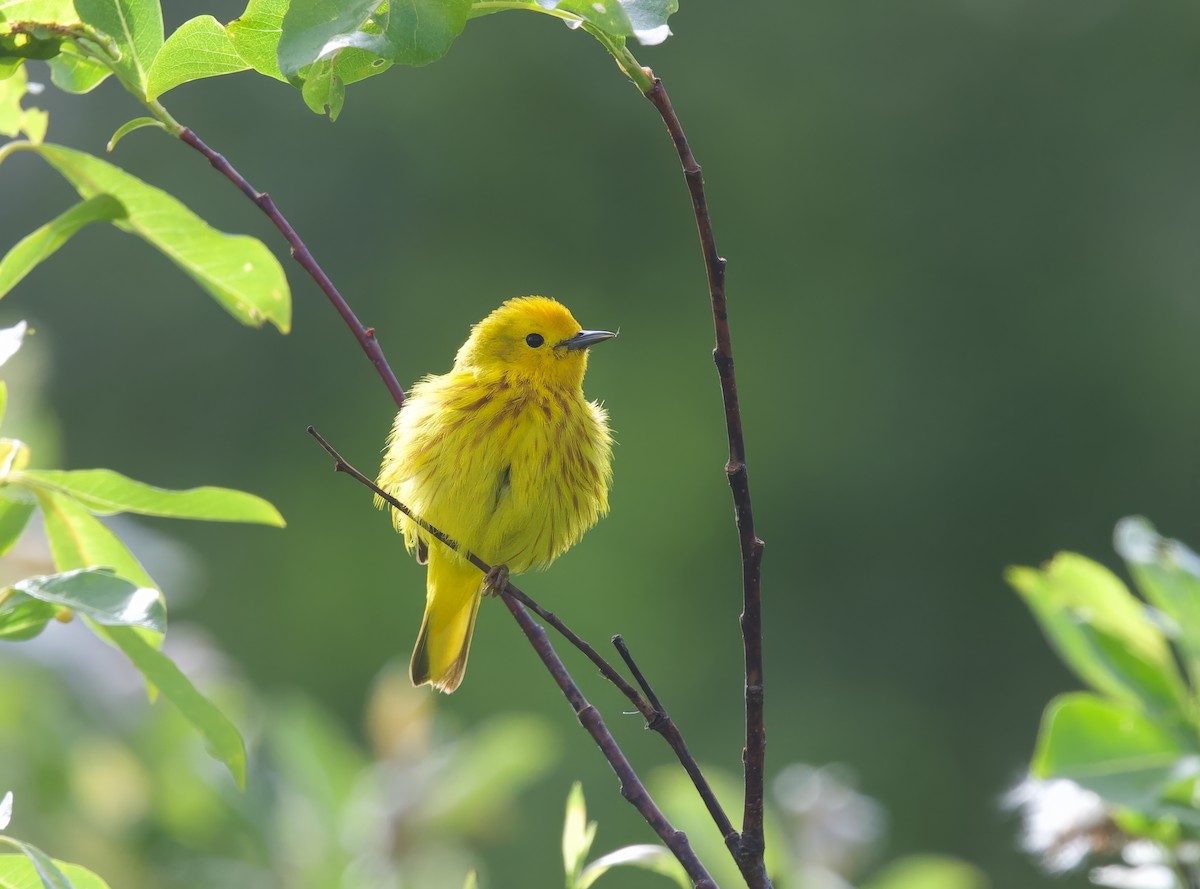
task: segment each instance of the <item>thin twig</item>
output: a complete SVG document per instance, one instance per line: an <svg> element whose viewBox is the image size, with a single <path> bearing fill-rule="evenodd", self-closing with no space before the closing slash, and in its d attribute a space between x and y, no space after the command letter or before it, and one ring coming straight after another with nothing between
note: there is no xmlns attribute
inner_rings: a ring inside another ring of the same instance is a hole
<svg viewBox="0 0 1200 889"><path fill-rule="evenodd" d="M679 730L636 663L621 635L615 635L611 640L624 660L656 712L654 719L649 721L647 727L660 733L676 753L681 764L691 779L723 837L727 847L737 862L740 838L695 759L690 752Z"/></svg>
<svg viewBox="0 0 1200 889"><path fill-rule="evenodd" d="M717 250L705 193L703 176L661 80L655 79L653 87L644 93L662 117L678 153L692 201L708 279L716 342L713 356L719 375L726 417L729 457L725 469L732 493L741 554L743 581L743 608L741 620L745 660L745 695L746 743L743 755L745 790L743 821L737 858L751 889L765 889L771 885L763 863L764 773L765 745L761 608L761 563L764 543L755 533L725 291L725 261Z"/></svg>
<svg viewBox="0 0 1200 889"><path fill-rule="evenodd" d="M258 191L220 154L214 151L189 128L183 127L178 134L182 141L202 154L214 168L231 181L267 216L288 242L293 258L313 279L342 318L375 368L399 408L407 396L387 362L376 338L374 328L365 328L330 279L316 261L307 247L267 193Z"/></svg>
<svg viewBox="0 0 1200 889"><path fill-rule="evenodd" d="M694 853L684 833L674 829L650 796L608 729L599 713L583 696L553 648L543 628L530 618L525 605L537 612L590 658L612 682L650 719L656 712L616 670L586 643L509 581L499 594L574 710L579 721L593 738L619 779L622 796L634 806L680 862L697 889L717 889L716 885ZM335 461L335 471L349 475L415 522L425 531L456 552L485 574L491 572L491 566L443 532L417 516L403 503L381 488L347 461L310 425L307 431Z"/></svg>

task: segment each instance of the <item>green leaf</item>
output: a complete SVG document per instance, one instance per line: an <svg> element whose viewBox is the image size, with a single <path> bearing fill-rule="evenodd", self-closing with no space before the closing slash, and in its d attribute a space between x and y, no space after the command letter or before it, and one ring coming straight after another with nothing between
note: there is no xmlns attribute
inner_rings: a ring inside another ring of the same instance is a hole
<svg viewBox="0 0 1200 889"><path fill-rule="evenodd" d="M125 206L127 217L113 222L118 228L138 235L158 249L211 294L231 315L244 324L257 327L270 320L282 333L289 331L291 312L290 294L284 272L277 259L258 239L228 235L215 230L170 195L97 158L57 145L30 146L67 178L84 199L108 193Z"/></svg>
<svg viewBox="0 0 1200 889"><path fill-rule="evenodd" d="M201 15L183 24L167 39L150 69L146 95L152 99L173 88L187 82L246 70L251 67L239 54L222 25L210 15Z"/></svg>
<svg viewBox="0 0 1200 889"><path fill-rule="evenodd" d="M1084 692L1058 696L1047 706L1030 770L1039 778L1070 778L1114 804L1145 810L1157 804L1166 785L1187 776L1183 772L1195 751L1194 744L1185 749L1178 738L1135 711Z"/></svg>
<svg viewBox="0 0 1200 889"><path fill-rule="evenodd" d="M477 872L473 870L467 874L464 884L463 889L478 889Z"/></svg>
<svg viewBox="0 0 1200 889"><path fill-rule="evenodd" d="M21 321L11 327L0 329L0 365L6 363L20 348L28 329L26 321ZM0 263L1 269L4 263Z"/></svg>
<svg viewBox="0 0 1200 889"><path fill-rule="evenodd" d="M583 871L576 885L576 889L587 889L606 872L615 866L631 866L666 876L672 879L683 889L690 889L693 884L680 863L666 847L649 844L627 846L606 854L588 865Z"/></svg>
<svg viewBox="0 0 1200 889"><path fill-rule="evenodd" d="M13 589L38 600L71 609L104 626L137 626L159 633L166 632L166 613L159 591L150 587L140 587L115 575L111 570L104 568L85 568L54 575L32 577L13 583Z"/></svg>
<svg viewBox="0 0 1200 889"><path fill-rule="evenodd" d="M145 570L125 545L84 506L68 495L45 489L37 489L36 493L43 515L46 530L56 567L61 571L95 567L109 567L118 575L142 587L157 587Z"/></svg>
<svg viewBox="0 0 1200 889"><path fill-rule="evenodd" d="M32 514L34 507L32 503L15 501L6 497L0 491L0 556L4 556L10 551L22 534Z"/></svg>
<svg viewBox="0 0 1200 889"><path fill-rule="evenodd" d="M384 33L392 51L384 57L396 63L413 66L429 64L445 55L453 42L462 31L470 14L471 0L394 0L390 4Z"/></svg>
<svg viewBox="0 0 1200 889"><path fill-rule="evenodd" d="M226 765L240 788L244 789L246 774L246 754L242 737L231 721L207 698L198 691L172 660L150 645L131 627L105 627L101 630L122 650L147 681L171 701L205 738L211 755Z"/></svg>
<svg viewBox="0 0 1200 889"><path fill-rule="evenodd" d="M288 7L288 0L250 0L246 9L240 17L226 25L227 36L242 59L259 73L283 81L287 80L280 71L277 58L283 19Z"/></svg>
<svg viewBox="0 0 1200 889"><path fill-rule="evenodd" d="M109 889L109 885L97 875L81 866L50 859L34 847L23 843L18 846L24 850L33 849L41 858L38 864L25 855L0 855L0 889L62 889ZM48 861L59 874L48 883L39 871L39 865L44 870ZM61 877L62 882L54 882Z"/></svg>
<svg viewBox="0 0 1200 889"><path fill-rule="evenodd" d="M20 859L31 874L39 879L44 889L76 889L69 878L65 875L56 862L35 846L6 836L0 836L0 843L8 845L19 850L24 855ZM31 889L37 883L25 883ZM0 869L0 876L5 872ZM0 889L5 885L0 882ZM11 856L3 856L5 860Z"/></svg>
<svg viewBox="0 0 1200 889"><path fill-rule="evenodd" d="M596 822L588 823L585 801L581 782L575 781L572 786L567 799L562 840L562 854L568 887L573 887L578 883L585 861L594 840L597 828Z"/></svg>
<svg viewBox="0 0 1200 889"><path fill-rule="evenodd" d="M340 114L344 104L345 92L345 82L336 74L336 59L328 58L304 69L305 73L302 86L302 96L307 106L317 114L328 115L333 122Z"/></svg>
<svg viewBox="0 0 1200 889"><path fill-rule="evenodd" d="M128 478L111 470L96 469L71 471L51 470L25 470L16 480L34 487L69 494L94 513L108 515L126 512L159 517L253 523L282 527L285 523L277 510L268 502L252 494L218 487L203 487L180 491L161 489Z"/></svg>
<svg viewBox="0 0 1200 889"><path fill-rule="evenodd" d="M1115 548L1125 560L1140 590L1151 604L1169 617L1174 626L1194 681L1200 680L1200 556L1178 541L1161 537L1147 520L1138 516L1121 520L1114 533Z"/></svg>
<svg viewBox="0 0 1200 889"><path fill-rule="evenodd" d="M125 217L125 209L118 200L107 194L99 194L80 203L39 228L22 239L0 260L0 297L4 296L36 266L51 256L72 236L86 225L100 221L110 221Z"/></svg>
<svg viewBox="0 0 1200 889"><path fill-rule="evenodd" d="M112 136L106 146L106 151L113 152L118 143L128 134L140 129L154 127L166 132L167 128L160 120L149 117L139 117L126 122Z"/></svg>
<svg viewBox="0 0 1200 889"><path fill-rule="evenodd" d="M380 0L354 0L348 4L330 0L293 0L283 21L278 50L279 69L286 78L302 77L305 102L322 114L327 107L332 118L340 110L345 84L382 72L393 62L413 66L425 65L443 56L463 29L471 12L471 0L404 0L385 4ZM360 55L344 66L337 63L352 52ZM331 60L335 63L333 67L322 64ZM316 85L308 83L316 77Z"/></svg>
<svg viewBox="0 0 1200 889"><path fill-rule="evenodd" d="M619 40L634 36L642 45L656 45L666 40L671 34L667 22L670 16L678 11L678 0L527 0L527 2L508 3L490 8L486 3L476 6L471 13L472 17L511 9L549 12L565 20L575 28L584 23L590 29L601 32Z"/></svg>
<svg viewBox="0 0 1200 889"><path fill-rule="evenodd" d="M986 889L990 884L986 875L973 865L953 858L931 855L917 855L903 858L890 864L866 883L862 889Z"/></svg>
<svg viewBox="0 0 1200 889"><path fill-rule="evenodd" d="M83 21L113 38L121 54L115 65L122 75L145 95L150 71L156 56L164 43L162 15L158 0L74 0L76 10Z"/></svg>
<svg viewBox="0 0 1200 889"><path fill-rule="evenodd" d="M45 112L35 108L27 109L22 107L22 101L27 92L27 74L24 68L20 68L7 78L0 80L0 135L16 138L24 134L31 142L38 143L43 139L46 131L48 117Z"/></svg>
<svg viewBox="0 0 1200 889"><path fill-rule="evenodd" d="M112 74L112 70L100 62L79 55L68 45L62 53L47 61L51 71L51 79L54 84L66 92L74 94L88 94Z"/></svg>
<svg viewBox="0 0 1200 889"><path fill-rule="evenodd" d="M368 33L361 30L384 4L384 0L292 0L282 21L282 33L278 48L278 66L286 78L293 78L304 68L332 56L339 50L349 47L365 49L378 55L387 55L391 52L386 40L380 33Z"/></svg>
<svg viewBox="0 0 1200 889"><path fill-rule="evenodd" d="M0 592L0 640L11 642L26 641L39 635L58 611L57 607L19 593L11 592L6 595Z"/></svg>
<svg viewBox="0 0 1200 889"><path fill-rule="evenodd" d="M5 80L15 75L18 70L21 70L25 60L19 57L6 57L5 39L0 38L0 80Z"/></svg>
<svg viewBox="0 0 1200 889"><path fill-rule="evenodd" d="M81 21L71 0L0 0L0 22L43 22L65 24Z"/></svg>
<svg viewBox="0 0 1200 889"><path fill-rule="evenodd" d="M1061 553L1042 570L1015 567L1006 573L1006 579L1022 595L1060 656L1082 680L1104 694L1131 704L1150 703L1155 695L1146 698L1147 682L1156 689L1170 688L1172 696L1181 700L1186 695L1172 655L1160 629L1148 617L1145 608L1110 571L1095 562L1073 553Z"/></svg>

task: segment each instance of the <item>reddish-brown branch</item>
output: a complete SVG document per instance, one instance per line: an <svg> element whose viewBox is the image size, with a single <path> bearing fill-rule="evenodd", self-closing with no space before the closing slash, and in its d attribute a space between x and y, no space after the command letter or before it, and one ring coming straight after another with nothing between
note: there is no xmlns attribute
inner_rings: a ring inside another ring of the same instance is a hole
<svg viewBox="0 0 1200 889"><path fill-rule="evenodd" d="M609 663L550 612L546 611L509 581L499 594L570 703L583 727L589 732L619 778L622 796L634 806L680 862L697 889L718 889L692 849L685 834L674 829L652 799L606 726L598 711L587 702L554 650L544 630L527 614L526 605L549 622L598 666L603 674L618 687L652 723L660 715ZM343 458L313 427L309 426L307 431L335 461L335 471L347 474L415 522L429 534L458 553L486 575L492 567L443 532L416 515L403 503L377 485ZM674 749L688 760L683 764L689 775L699 774L699 769L674 725L664 713L660 714L680 745L668 738ZM719 810L712 792L704 781L702 794L707 793Z"/></svg>
<svg viewBox="0 0 1200 889"><path fill-rule="evenodd" d="M743 756L745 792L743 824L736 858L751 889L765 889L771 885L763 863L764 769L766 739L764 723L761 606L761 562L764 544L755 533L725 291L725 261L717 250L705 193L703 176L661 80L656 79L652 88L645 93L664 121L678 153L692 201L700 243L706 267L716 342L714 357L719 376L725 410L729 455L725 470L732 493L742 561L743 609L740 619L744 645L746 740Z"/></svg>
<svg viewBox="0 0 1200 889"><path fill-rule="evenodd" d="M179 134L180 140L205 156L214 168L231 181L267 216L288 242L293 258L313 279L339 314L376 370L398 407L405 401L405 393L386 360L372 328L364 327L328 276L318 264L305 244L268 194L257 190L220 154L214 151L186 126Z"/></svg>

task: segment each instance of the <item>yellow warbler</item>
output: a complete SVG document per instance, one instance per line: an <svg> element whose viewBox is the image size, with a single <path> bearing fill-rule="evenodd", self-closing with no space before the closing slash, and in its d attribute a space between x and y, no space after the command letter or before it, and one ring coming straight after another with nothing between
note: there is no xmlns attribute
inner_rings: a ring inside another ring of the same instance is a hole
<svg viewBox="0 0 1200 889"><path fill-rule="evenodd" d="M583 398L582 385L590 346L615 336L614 332L583 330L566 308L550 298L533 296L511 299L474 326L448 374L427 376L415 385L394 421L378 484L426 521L499 570L488 582L498 588L506 575L546 566L573 545L608 509L608 489L611 478L611 439L604 408ZM428 535L404 515L393 510L393 521L420 562L428 561L426 610L409 667L413 685L429 683L441 692L453 692L462 681L479 604L486 585L479 571L462 557Z"/></svg>

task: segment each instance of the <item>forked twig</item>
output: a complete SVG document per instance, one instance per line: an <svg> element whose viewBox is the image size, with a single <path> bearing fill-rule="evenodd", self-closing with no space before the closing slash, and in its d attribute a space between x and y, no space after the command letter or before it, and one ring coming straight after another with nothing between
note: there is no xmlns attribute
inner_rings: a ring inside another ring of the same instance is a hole
<svg viewBox="0 0 1200 889"><path fill-rule="evenodd" d="M580 723L591 735L619 778L621 795L634 806L683 866L696 889L718 889L715 883L695 854L683 832L675 830L645 788L596 709L587 701L553 648L543 628L531 618L525 608L527 604L540 614L548 614L509 581L499 594L572 707ZM307 431L335 461L335 470L349 475L415 522L429 534L458 553L486 575L492 567L458 544L455 540L417 516L404 504L384 490L346 461L313 427L309 426ZM610 665L555 618L556 628L580 647L593 653L589 656L619 688L627 689L653 714L653 710L641 697Z"/></svg>

